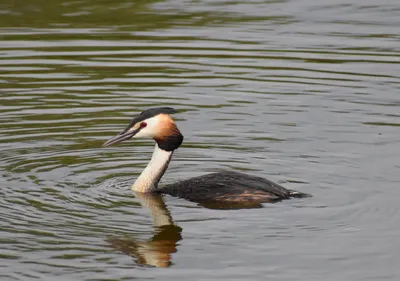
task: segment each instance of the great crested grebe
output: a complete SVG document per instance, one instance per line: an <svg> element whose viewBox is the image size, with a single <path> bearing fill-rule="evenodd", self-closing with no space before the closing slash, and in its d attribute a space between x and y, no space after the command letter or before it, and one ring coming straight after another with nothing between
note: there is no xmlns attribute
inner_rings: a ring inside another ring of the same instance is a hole
<svg viewBox="0 0 400 281"><path fill-rule="evenodd" d="M158 187L158 183L166 170L171 159L173 153L181 144L183 140L183 136L170 115L178 112L174 109L169 107L161 107L146 110L134 117L128 126L120 133L103 144L104 147L134 138L151 138L155 140L156 144L151 160L132 186L132 190L138 192L151 192L167 194L194 202L206 204L231 203L257 203L272 202L295 197L308 197L311 195L287 189L264 178L249 175L242 173L229 171L219 172L209 174L192 178L175 183L166 185L161 188Z"/></svg>

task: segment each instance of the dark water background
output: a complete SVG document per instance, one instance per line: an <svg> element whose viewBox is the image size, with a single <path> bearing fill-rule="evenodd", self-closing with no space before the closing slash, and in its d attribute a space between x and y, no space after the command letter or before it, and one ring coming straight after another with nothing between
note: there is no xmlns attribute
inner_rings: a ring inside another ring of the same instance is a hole
<svg viewBox="0 0 400 281"><path fill-rule="evenodd" d="M363 0L209 1L116 1L2 0L0 6L0 250L0 280L130 280L137 279L184 280L399 280L400 241L400 175L400 3L396 0L377 1ZM158 198L138 198L128 189L152 155L153 143L144 141L103 149L100 144L126 126L131 117L146 108L167 105L181 110L177 120L186 141L176 153L163 181L169 182L223 169L241 170L271 179L290 188L312 193L314 198L290 200L259 209L224 211L210 210L180 199L165 197L165 206ZM161 260L166 269L148 266ZM168 228L152 228L159 221Z"/></svg>

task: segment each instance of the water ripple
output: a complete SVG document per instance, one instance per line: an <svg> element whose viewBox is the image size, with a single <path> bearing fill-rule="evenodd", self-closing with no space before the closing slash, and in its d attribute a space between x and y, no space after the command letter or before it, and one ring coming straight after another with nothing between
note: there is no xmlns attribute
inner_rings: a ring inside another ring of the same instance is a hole
<svg viewBox="0 0 400 281"><path fill-rule="evenodd" d="M399 110L400 60L398 44L398 3L392 0L380 6L370 1L338 1L331 3L304 1L267 1L227 2L202 0L197 2L74 1L70 2L5 4L1 7L0 32L1 129L0 134L1 162L0 192L2 277L12 280L48 280L63 277L69 280L98 280L144 278L170 280L194 278L264 280L266 275L275 280L288 280L298 278L333 280L398 279L395 263L399 258L397 246L391 243L400 232L397 226L398 209ZM166 196L164 200L174 222L182 229L182 239L165 247L174 250L169 271L157 271L141 265L144 257L128 257L110 245L110 236L131 245L145 245L154 250L153 238L158 237L151 210L142 207L141 198L131 192L130 187L150 157L153 144L149 141L137 141L106 149L100 147L103 142L126 126L132 116L147 107L171 106L181 110L175 117L186 140L176 154L162 182L167 183L223 169L239 170L268 178L291 188L313 193L314 197L306 200L292 200L265 206L261 209L221 211L210 210L186 201Z"/></svg>

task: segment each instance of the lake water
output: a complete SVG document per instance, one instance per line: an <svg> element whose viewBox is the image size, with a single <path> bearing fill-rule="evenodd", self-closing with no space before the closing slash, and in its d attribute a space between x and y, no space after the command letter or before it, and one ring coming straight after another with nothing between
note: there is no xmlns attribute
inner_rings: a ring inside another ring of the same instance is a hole
<svg viewBox="0 0 400 281"><path fill-rule="evenodd" d="M180 1L76 1L4 0L0 5L0 154L0 280L325 280L399 280L400 192L400 3L396 0L377 1L333 0L222 1L218 0ZM173 197L159 198L140 196L129 191L131 185L150 159L153 148L152 141L134 141L108 148L101 148L102 143L125 127L133 116L148 107L171 106L181 111L175 116L186 141L177 151L162 182L167 183L219 170L239 170L275 181L287 187L312 194L312 198L289 200L255 209L237 210L213 210Z"/></svg>

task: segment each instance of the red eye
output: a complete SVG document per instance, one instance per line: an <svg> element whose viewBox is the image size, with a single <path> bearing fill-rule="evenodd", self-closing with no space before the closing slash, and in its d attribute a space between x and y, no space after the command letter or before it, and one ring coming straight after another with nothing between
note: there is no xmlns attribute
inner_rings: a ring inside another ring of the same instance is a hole
<svg viewBox="0 0 400 281"><path fill-rule="evenodd" d="M141 128L145 128L147 125L147 123L146 122L142 122L140 125Z"/></svg>

